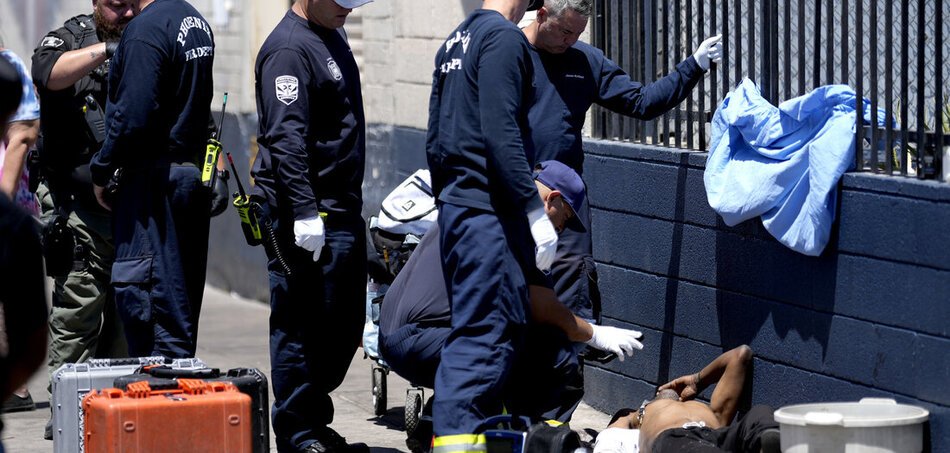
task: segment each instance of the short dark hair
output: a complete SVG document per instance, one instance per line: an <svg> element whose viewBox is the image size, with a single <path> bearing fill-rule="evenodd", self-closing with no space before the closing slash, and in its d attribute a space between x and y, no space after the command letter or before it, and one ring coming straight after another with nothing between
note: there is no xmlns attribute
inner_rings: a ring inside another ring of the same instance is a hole
<svg viewBox="0 0 950 453"><path fill-rule="evenodd" d="M624 408L617 411L612 417L607 426L611 425L621 418L625 417L637 411L636 409L628 408Z"/></svg>

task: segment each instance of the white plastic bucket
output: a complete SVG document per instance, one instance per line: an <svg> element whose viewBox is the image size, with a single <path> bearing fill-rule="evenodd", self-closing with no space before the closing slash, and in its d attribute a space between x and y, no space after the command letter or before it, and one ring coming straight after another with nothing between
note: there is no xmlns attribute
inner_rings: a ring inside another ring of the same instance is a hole
<svg viewBox="0 0 950 453"><path fill-rule="evenodd" d="M783 407L773 413L775 420L780 424L781 436L781 448L783 453L920 453L923 449L923 424L929 418L929 412L917 406L898 404L893 399L865 398L857 402L804 404Z"/></svg>

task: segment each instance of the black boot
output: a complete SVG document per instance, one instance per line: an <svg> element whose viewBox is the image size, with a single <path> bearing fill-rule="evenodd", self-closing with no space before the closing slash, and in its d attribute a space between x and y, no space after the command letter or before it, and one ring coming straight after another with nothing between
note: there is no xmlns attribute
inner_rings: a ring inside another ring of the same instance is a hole
<svg viewBox="0 0 950 453"><path fill-rule="evenodd" d="M317 440L305 449L303 453L369 453L369 447L364 443L358 443L348 444L345 439L332 429L328 427L325 427L317 430Z"/></svg>

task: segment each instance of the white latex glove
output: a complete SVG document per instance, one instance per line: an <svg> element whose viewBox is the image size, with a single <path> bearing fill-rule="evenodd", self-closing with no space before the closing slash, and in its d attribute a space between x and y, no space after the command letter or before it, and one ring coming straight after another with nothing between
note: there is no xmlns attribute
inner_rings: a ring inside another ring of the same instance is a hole
<svg viewBox="0 0 950 453"><path fill-rule="evenodd" d="M527 214L530 226L530 231L536 245L536 264L539 269L543 271L549 271L554 261L558 238L557 233L552 223L545 212L543 205Z"/></svg>
<svg viewBox="0 0 950 453"><path fill-rule="evenodd" d="M590 346L616 354L622 362L624 359L624 352L631 357L634 349L641 350L643 346L639 339L642 338L642 333L638 331L624 329L608 326L600 326L591 324L593 331L591 339L586 342Z"/></svg>
<svg viewBox="0 0 950 453"><path fill-rule="evenodd" d="M721 62L722 56L722 51L721 34L708 38L702 42L696 50L693 55L698 64L704 71L709 69L711 62L717 63Z"/></svg>
<svg viewBox="0 0 950 453"><path fill-rule="evenodd" d="M325 243L325 233L323 220L318 215L310 218L295 220L293 229L296 245L309 251L313 252L313 260L318 261L323 247Z"/></svg>

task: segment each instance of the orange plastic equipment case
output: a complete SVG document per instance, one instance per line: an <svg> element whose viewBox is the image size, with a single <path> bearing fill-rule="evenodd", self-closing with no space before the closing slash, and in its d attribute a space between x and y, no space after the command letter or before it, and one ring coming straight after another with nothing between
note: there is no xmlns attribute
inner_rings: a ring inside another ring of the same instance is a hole
<svg viewBox="0 0 950 453"><path fill-rule="evenodd" d="M192 379L179 379L179 389L163 390L152 390L146 381L130 384L127 391L112 388L90 393L83 399L85 453L173 452L251 452L253 447L249 396L239 391L232 384L224 382L208 382Z"/></svg>

